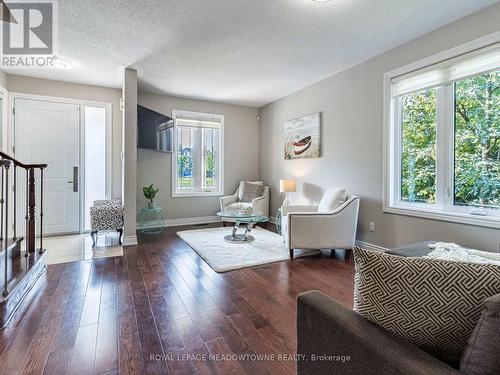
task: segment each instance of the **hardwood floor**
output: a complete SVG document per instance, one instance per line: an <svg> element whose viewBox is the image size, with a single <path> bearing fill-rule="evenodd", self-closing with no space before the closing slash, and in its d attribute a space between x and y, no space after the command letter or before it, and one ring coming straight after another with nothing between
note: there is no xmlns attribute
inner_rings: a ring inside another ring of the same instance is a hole
<svg viewBox="0 0 500 375"><path fill-rule="evenodd" d="M139 245L125 248L124 256L49 266L24 306L18 311L6 329L0 332L0 374L167 374L291 374L295 372L294 362L296 297L299 293L313 289L321 290L348 306L352 306L354 268L351 259L346 262L328 257L298 259L220 274L216 273L187 245L174 233L187 227L170 228L159 236L139 237Z"/></svg>

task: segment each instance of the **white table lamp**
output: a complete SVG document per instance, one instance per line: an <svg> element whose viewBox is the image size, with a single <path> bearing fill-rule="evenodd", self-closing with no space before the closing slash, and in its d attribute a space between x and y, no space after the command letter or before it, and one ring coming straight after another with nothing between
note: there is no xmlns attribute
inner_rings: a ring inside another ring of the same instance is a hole
<svg viewBox="0 0 500 375"><path fill-rule="evenodd" d="M284 192L286 194L285 199L283 203L283 205L287 205L290 203L289 198L289 193L292 192L296 192L296 180L289 179L287 180L282 180L284 179L280 180L280 192Z"/></svg>

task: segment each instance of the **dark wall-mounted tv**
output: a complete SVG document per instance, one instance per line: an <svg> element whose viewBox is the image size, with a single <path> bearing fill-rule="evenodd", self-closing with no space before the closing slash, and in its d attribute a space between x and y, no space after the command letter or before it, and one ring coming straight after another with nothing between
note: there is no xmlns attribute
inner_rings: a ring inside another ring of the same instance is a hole
<svg viewBox="0 0 500 375"><path fill-rule="evenodd" d="M174 124L173 119L167 116L142 106L138 104L138 120L138 148L140 149L164 152L173 152L173 128Z"/></svg>

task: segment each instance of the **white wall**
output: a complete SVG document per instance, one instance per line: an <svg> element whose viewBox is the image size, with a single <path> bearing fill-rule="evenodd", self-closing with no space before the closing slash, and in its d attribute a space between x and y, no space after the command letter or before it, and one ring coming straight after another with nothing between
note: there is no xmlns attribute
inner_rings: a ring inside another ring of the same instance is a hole
<svg viewBox="0 0 500 375"><path fill-rule="evenodd" d="M136 230L136 197L137 175L137 105L138 101L137 76L137 71L128 68L124 70L123 87L123 101L124 105L123 118L123 148L124 152L123 175L123 193L122 193L124 208L124 245L137 245Z"/></svg>
<svg viewBox="0 0 500 375"><path fill-rule="evenodd" d="M6 89L8 88L7 85L7 74L2 70L0 70L0 86L1 86Z"/></svg>
<svg viewBox="0 0 500 375"><path fill-rule="evenodd" d="M259 136L258 109L254 108L159 95L139 94L139 104L171 117L172 109L196 111L225 115L224 170L224 190L226 194L233 194L240 180L256 180L259 176ZM189 197L171 198L171 155L159 152L138 150L137 167L137 211L148 204L143 195L141 187L153 184L160 188L156 201L164 210L167 219L173 219L195 217L214 216L219 209L219 197Z"/></svg>
<svg viewBox="0 0 500 375"><path fill-rule="evenodd" d="M386 247L392 247L406 243L427 240L455 241L463 245L491 251L499 251L500 235L499 230L382 213L383 160L383 73L499 30L500 8L499 4L458 21L347 70L332 76L266 106L260 109L260 173L264 182L272 186L271 202L272 206L271 212L276 212L283 199L279 192L279 178L298 178L298 192L292 195L292 201L317 202L327 187L344 186L361 197L361 204L358 235L359 240ZM322 157L318 159L309 159L285 161L283 154L283 134L284 122L316 111L323 111L322 146ZM368 232L368 221L376 221L376 233Z"/></svg>
<svg viewBox="0 0 500 375"><path fill-rule="evenodd" d="M112 187L112 196L115 198L121 198L121 172L122 164L121 160L122 142L122 114L120 110L120 106L121 90L115 89L57 81L33 78L8 74L7 81L8 88L11 93L23 93L75 99L93 101L112 103Z"/></svg>

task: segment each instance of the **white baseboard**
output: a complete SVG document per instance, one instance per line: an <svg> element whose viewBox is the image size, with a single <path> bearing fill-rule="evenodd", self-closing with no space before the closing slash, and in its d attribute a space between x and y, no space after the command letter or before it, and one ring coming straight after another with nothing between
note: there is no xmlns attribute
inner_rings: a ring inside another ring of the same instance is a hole
<svg viewBox="0 0 500 375"><path fill-rule="evenodd" d="M220 222L221 220L219 216L206 216L204 217L181 218L179 219L171 219L165 220L165 226L167 227L187 225L205 224L212 223Z"/></svg>
<svg viewBox="0 0 500 375"><path fill-rule="evenodd" d="M137 237L136 235L132 235L130 236L125 236L123 237L123 241L122 246L131 246L138 245Z"/></svg>
<svg viewBox="0 0 500 375"><path fill-rule="evenodd" d="M384 247L373 244L366 242L357 240L356 243L356 245L364 249L371 250L386 252L390 249Z"/></svg>
<svg viewBox="0 0 500 375"><path fill-rule="evenodd" d="M146 223L137 223L137 230L144 229L149 229L157 227L170 227L188 225L192 225L213 223L220 222L220 217L216 216L207 216L203 217L198 217L184 218L172 219L160 220L155 223L157 225L153 225Z"/></svg>

